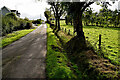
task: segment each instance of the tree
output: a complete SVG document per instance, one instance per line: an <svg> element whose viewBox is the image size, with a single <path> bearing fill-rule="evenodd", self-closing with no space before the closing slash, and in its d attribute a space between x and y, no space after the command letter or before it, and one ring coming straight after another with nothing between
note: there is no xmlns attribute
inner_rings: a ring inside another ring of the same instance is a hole
<svg viewBox="0 0 120 80"><path fill-rule="evenodd" d="M45 12L44 13L44 14L46 18L48 23L49 23L49 19L51 15L51 13L47 8Z"/></svg>
<svg viewBox="0 0 120 80"><path fill-rule="evenodd" d="M67 5L66 6L68 14L72 15L73 19L74 29L77 33L77 37L78 35L79 39L80 37L83 42L85 45L85 38L83 30L82 19L82 15L86 8L90 5L94 3L95 2L76 2L78 3L74 2L66 2Z"/></svg>
<svg viewBox="0 0 120 80"><path fill-rule="evenodd" d="M32 23L35 24L41 24L41 19L36 19L38 20L32 20Z"/></svg>
<svg viewBox="0 0 120 80"><path fill-rule="evenodd" d="M65 20L66 25L68 25L68 19L66 15Z"/></svg>
<svg viewBox="0 0 120 80"><path fill-rule="evenodd" d="M11 18L15 20L18 20L16 15L13 13L7 13L6 16Z"/></svg>
<svg viewBox="0 0 120 80"><path fill-rule="evenodd" d="M90 23L92 20L92 9L90 7L86 9L83 14L84 14L83 17L85 23L87 26L89 22Z"/></svg>
<svg viewBox="0 0 120 80"><path fill-rule="evenodd" d="M64 6L62 5L62 1L61 3L59 2L52 2L48 1L48 4L51 5L51 8L54 14L56 26L54 29L54 32L57 28L57 33L60 29L60 18L64 12L65 10L64 11Z"/></svg>
<svg viewBox="0 0 120 80"><path fill-rule="evenodd" d="M25 21L29 21L29 20L26 16L24 19Z"/></svg>
<svg viewBox="0 0 120 80"><path fill-rule="evenodd" d="M119 17L118 13L119 14L117 10L116 10L112 12L112 20L111 18L113 25L114 23L114 27L116 27L119 23L118 15Z"/></svg>
<svg viewBox="0 0 120 80"><path fill-rule="evenodd" d="M67 15L65 18L65 22L67 26L69 22L70 23L71 23L72 26L72 19L71 15Z"/></svg>

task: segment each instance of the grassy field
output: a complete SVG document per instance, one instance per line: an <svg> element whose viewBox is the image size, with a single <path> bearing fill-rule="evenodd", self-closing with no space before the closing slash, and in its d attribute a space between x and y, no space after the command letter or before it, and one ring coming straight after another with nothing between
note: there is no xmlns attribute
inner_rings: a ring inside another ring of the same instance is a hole
<svg viewBox="0 0 120 80"><path fill-rule="evenodd" d="M17 40L26 35L36 29L24 29L26 30L22 30L18 31L8 34L2 38L2 41L0 43L0 48L4 47L8 45Z"/></svg>
<svg viewBox="0 0 120 80"><path fill-rule="evenodd" d="M75 64L71 63L66 54L62 48L58 38L56 37L52 31L53 31L49 26L49 24L47 24L48 28L47 29L47 51L46 64L47 66L46 67L47 77L50 78L65 78L63 79L67 78L71 78L74 79L79 78L79 79L81 78L81 74L79 70L78 69L78 68ZM74 74L75 72L77 74ZM74 73L73 72L74 69ZM70 66L71 65L73 66Z"/></svg>
<svg viewBox="0 0 120 80"><path fill-rule="evenodd" d="M92 44L94 48L98 48L99 33L100 34L102 35L102 44L101 42L102 51L104 52L104 56L109 59L110 59L112 63L117 64L119 64L120 66L120 59L117 57L120 57L120 54L118 54L119 51L118 50L120 46L120 44L118 44L118 33L120 30L120 29L114 28L104 28L93 26L84 26L83 31L84 29L85 36L88 41ZM67 29L67 33L69 29L70 29L72 36L73 34L73 26L69 25L66 25L64 20L61 20L60 24L61 22L61 28ZM96 45L94 44L97 43Z"/></svg>

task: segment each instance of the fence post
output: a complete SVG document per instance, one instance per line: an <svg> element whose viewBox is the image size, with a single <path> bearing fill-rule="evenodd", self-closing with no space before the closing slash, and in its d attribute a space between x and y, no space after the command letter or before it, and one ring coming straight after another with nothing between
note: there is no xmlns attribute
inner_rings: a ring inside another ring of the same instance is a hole
<svg viewBox="0 0 120 80"><path fill-rule="evenodd" d="M101 33L99 36L99 44L98 45L100 50L101 48Z"/></svg>

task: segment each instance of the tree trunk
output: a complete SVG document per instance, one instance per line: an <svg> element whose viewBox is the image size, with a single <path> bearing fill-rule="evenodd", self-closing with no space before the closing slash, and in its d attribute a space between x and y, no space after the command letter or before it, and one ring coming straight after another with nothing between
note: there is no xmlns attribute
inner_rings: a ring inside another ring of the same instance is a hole
<svg viewBox="0 0 120 80"><path fill-rule="evenodd" d="M75 17L74 18L73 22L74 26L74 32L77 32L77 36L85 38L84 37L84 35L82 22L82 13L77 13Z"/></svg>
<svg viewBox="0 0 120 80"><path fill-rule="evenodd" d="M60 27L60 17L58 17L58 32L61 28Z"/></svg>
<svg viewBox="0 0 120 80"><path fill-rule="evenodd" d="M54 33L57 28L57 24L58 20L56 17L55 20L56 18L55 23L55 27L53 31Z"/></svg>
<svg viewBox="0 0 120 80"><path fill-rule="evenodd" d="M78 13L77 15L79 16L76 16L76 22L77 20L76 25L77 23L76 28L77 35L80 40L81 44L83 44L83 47L86 47L85 36L84 35L82 22L82 13Z"/></svg>
<svg viewBox="0 0 120 80"><path fill-rule="evenodd" d="M76 18L73 18L73 22L74 30L74 34L76 31L76 25L77 27L76 22L77 22Z"/></svg>
<svg viewBox="0 0 120 80"><path fill-rule="evenodd" d="M82 13L80 13L79 15L78 13L77 21L78 19L77 28L76 26L77 35L83 37L84 37L83 29L82 20Z"/></svg>
<svg viewBox="0 0 120 80"><path fill-rule="evenodd" d="M66 25L68 25L68 22L67 17L66 15L65 20Z"/></svg>

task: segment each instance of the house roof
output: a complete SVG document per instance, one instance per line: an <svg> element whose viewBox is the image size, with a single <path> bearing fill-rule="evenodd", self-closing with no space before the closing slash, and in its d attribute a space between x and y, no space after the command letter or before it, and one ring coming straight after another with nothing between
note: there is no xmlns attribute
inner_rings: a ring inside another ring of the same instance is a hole
<svg viewBox="0 0 120 80"><path fill-rule="evenodd" d="M5 8L10 11L12 10L10 9L5 6L4 5L1 9Z"/></svg>
<svg viewBox="0 0 120 80"><path fill-rule="evenodd" d="M15 13L20 15L21 14L17 11L19 10L12 10L8 8L5 6L4 6L0 9L6 8L8 11L13 12L17 12Z"/></svg>
<svg viewBox="0 0 120 80"><path fill-rule="evenodd" d="M16 12L18 10L11 10L11 12Z"/></svg>

